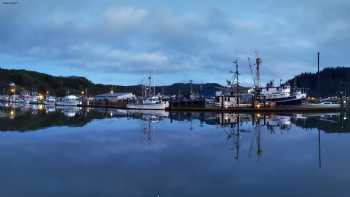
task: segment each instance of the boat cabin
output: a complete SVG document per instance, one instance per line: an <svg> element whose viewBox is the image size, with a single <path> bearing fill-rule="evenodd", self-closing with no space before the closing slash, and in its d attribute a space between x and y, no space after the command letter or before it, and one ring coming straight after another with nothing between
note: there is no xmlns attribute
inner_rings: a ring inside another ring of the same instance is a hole
<svg viewBox="0 0 350 197"><path fill-rule="evenodd" d="M252 102L252 95L250 94L240 94L238 97L238 99L236 95L220 95L215 97L215 106L218 107L226 108L237 107L247 107L251 106Z"/></svg>

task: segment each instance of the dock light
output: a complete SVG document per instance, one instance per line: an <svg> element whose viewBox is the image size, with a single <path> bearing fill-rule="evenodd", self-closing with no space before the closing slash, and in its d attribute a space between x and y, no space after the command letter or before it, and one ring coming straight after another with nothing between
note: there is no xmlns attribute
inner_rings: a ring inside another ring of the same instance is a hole
<svg viewBox="0 0 350 197"><path fill-rule="evenodd" d="M40 111L44 110L44 106L42 105L38 105L38 110Z"/></svg>
<svg viewBox="0 0 350 197"><path fill-rule="evenodd" d="M260 104L257 104L256 107L257 108L259 109L261 106Z"/></svg>
<svg viewBox="0 0 350 197"><path fill-rule="evenodd" d="M81 95L84 95L86 93L83 91L81 91Z"/></svg>
<svg viewBox="0 0 350 197"><path fill-rule="evenodd" d="M343 103L346 104L346 100L344 100Z"/></svg>
<svg viewBox="0 0 350 197"><path fill-rule="evenodd" d="M342 119L347 120L347 117L346 116Z"/></svg>
<svg viewBox="0 0 350 197"><path fill-rule="evenodd" d="M11 110L9 116L10 119L14 119L15 117L15 111L13 110Z"/></svg>
<svg viewBox="0 0 350 197"><path fill-rule="evenodd" d="M39 100L43 100L44 98L45 97L41 94L39 94L38 97Z"/></svg>

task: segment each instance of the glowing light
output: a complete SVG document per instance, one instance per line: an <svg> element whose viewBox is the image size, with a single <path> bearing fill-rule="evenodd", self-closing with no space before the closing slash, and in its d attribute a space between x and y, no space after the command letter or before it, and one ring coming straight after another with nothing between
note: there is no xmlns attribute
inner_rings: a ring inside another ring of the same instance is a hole
<svg viewBox="0 0 350 197"><path fill-rule="evenodd" d="M44 106L42 105L38 105L38 110L40 111L44 109Z"/></svg>
<svg viewBox="0 0 350 197"><path fill-rule="evenodd" d="M38 97L39 100L43 100L44 98L45 97L41 94L39 94Z"/></svg>
<svg viewBox="0 0 350 197"><path fill-rule="evenodd" d="M10 119L14 119L15 117L15 111L13 110L11 110L9 116Z"/></svg>

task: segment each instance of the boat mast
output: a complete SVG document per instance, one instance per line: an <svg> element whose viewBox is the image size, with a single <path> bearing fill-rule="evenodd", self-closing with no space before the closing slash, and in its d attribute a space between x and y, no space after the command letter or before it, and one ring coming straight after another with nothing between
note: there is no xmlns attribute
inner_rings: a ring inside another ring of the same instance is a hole
<svg viewBox="0 0 350 197"><path fill-rule="evenodd" d="M193 85L193 80L188 81L190 82L190 96L191 98L193 94L193 90L192 83Z"/></svg>
<svg viewBox="0 0 350 197"><path fill-rule="evenodd" d="M239 106L239 77L238 64L238 60L237 58L234 62L233 60L233 64L235 64L235 69L236 69L235 73L235 77L234 77L236 80L236 105Z"/></svg>
<svg viewBox="0 0 350 197"><path fill-rule="evenodd" d="M320 52L318 52L317 55L317 63L318 67L317 74L317 96L321 97L319 96L321 95L320 92Z"/></svg>
<svg viewBox="0 0 350 197"><path fill-rule="evenodd" d="M153 92L154 92L153 94L155 97L156 93L156 86L154 82L153 87Z"/></svg>
<svg viewBox="0 0 350 197"><path fill-rule="evenodd" d="M148 95L146 96L150 97L151 95L152 90L151 83L152 77L150 72L150 74L148 78L149 82L148 87Z"/></svg>
<svg viewBox="0 0 350 197"><path fill-rule="evenodd" d="M256 52L256 88L258 95L256 96L261 96L259 95L260 91L260 66L262 62L262 60L259 56L258 52Z"/></svg>

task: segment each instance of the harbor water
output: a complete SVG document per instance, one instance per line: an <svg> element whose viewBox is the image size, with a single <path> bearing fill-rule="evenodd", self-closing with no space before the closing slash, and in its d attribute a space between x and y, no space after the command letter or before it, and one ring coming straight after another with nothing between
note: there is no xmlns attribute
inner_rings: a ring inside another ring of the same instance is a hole
<svg viewBox="0 0 350 197"><path fill-rule="evenodd" d="M350 148L350 121L347 113L271 114L254 114L204 113L148 111L133 111L113 109L86 109L67 107L60 108L40 106L2 106L0 112L0 153L1 185L0 196L34 196L38 197L55 196L70 196L75 197L98 196L104 197L115 196L157 197L202 196L348 196L350 192L348 184L350 180L350 157L347 152Z"/></svg>

